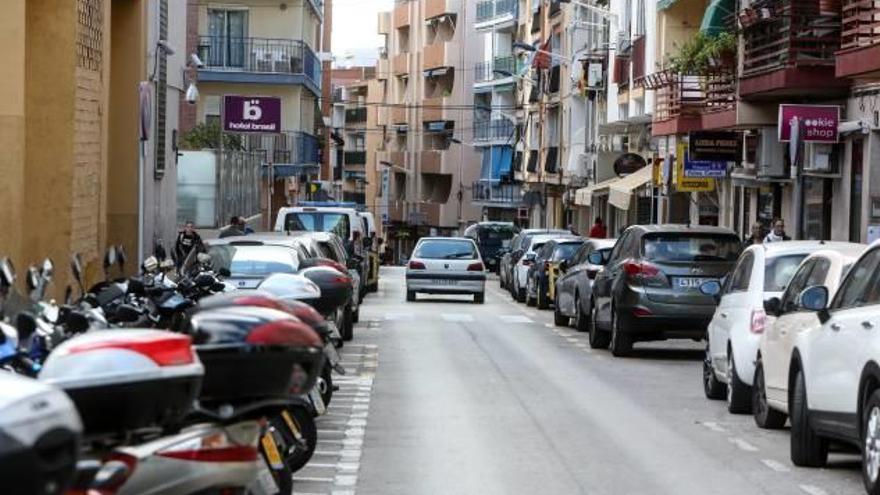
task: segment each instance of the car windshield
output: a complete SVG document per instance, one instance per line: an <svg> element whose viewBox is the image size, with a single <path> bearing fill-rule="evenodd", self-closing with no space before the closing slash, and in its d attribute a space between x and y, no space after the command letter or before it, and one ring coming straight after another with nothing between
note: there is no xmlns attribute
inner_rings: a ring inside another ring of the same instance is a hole
<svg viewBox="0 0 880 495"><path fill-rule="evenodd" d="M478 242L487 247L507 247L516 233L516 229L513 225L495 224L487 224L485 225L479 225L477 230L478 234Z"/></svg>
<svg viewBox="0 0 880 495"><path fill-rule="evenodd" d="M646 260L660 262L685 262L704 261L733 262L737 260L741 250L741 244L738 238L732 235L723 235L680 233L659 233L646 235L643 241L643 252Z"/></svg>
<svg viewBox="0 0 880 495"><path fill-rule="evenodd" d="M306 211L300 212L288 213L285 217L285 231L307 231L332 232L342 239L346 240L349 239L350 230L348 214L343 213L335 213L315 211Z"/></svg>
<svg viewBox="0 0 880 495"><path fill-rule="evenodd" d="M294 250L280 246L252 245L248 246L226 245L216 245L210 247L207 253L211 255L212 266L215 271L225 268L229 270L232 276L265 276L275 273L295 273L299 267L298 259Z"/></svg>
<svg viewBox="0 0 880 495"><path fill-rule="evenodd" d="M567 243L557 244L557 245L551 258L554 261L559 261L569 259L580 247L584 243L580 242L573 242L571 243Z"/></svg>
<svg viewBox="0 0 880 495"><path fill-rule="evenodd" d="M797 269L801 262L808 254L799 254L779 256L768 259L765 264L764 292L779 292L784 291Z"/></svg>
<svg viewBox="0 0 880 495"><path fill-rule="evenodd" d="M421 243L415 253L413 257L423 259L474 259L478 256L472 242L463 240L430 240Z"/></svg>

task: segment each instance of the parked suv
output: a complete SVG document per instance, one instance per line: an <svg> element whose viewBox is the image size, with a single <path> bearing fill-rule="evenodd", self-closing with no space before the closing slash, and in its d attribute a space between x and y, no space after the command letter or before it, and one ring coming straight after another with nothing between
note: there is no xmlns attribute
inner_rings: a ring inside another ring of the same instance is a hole
<svg viewBox="0 0 880 495"><path fill-rule="evenodd" d="M826 286L812 286L801 293L801 304L805 309L817 312L817 318L797 336L788 373L791 432L791 461L798 466L822 466L826 463L830 440L842 441L859 447L863 453L862 474L867 493L880 494L880 333L880 243L875 242L851 268L828 305L830 292Z"/></svg>
<svg viewBox="0 0 880 495"><path fill-rule="evenodd" d="M639 225L628 228L617 241L604 268L597 274L593 287L591 347L604 348L610 344L612 353L616 356L628 354L635 342L676 338L702 339L714 312L716 303L713 297L703 294L700 290L702 283L724 277L733 266L741 252L741 242L732 230L717 227L676 225Z"/></svg>

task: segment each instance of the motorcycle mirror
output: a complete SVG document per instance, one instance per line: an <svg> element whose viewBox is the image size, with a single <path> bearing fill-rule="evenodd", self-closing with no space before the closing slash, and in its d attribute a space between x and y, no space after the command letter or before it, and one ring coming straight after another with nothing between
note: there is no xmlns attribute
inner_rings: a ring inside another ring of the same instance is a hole
<svg viewBox="0 0 880 495"><path fill-rule="evenodd" d="M27 274L25 281L28 292L32 292L38 288L39 282L39 271L36 266L32 265L28 267Z"/></svg>
<svg viewBox="0 0 880 495"><path fill-rule="evenodd" d="M14 283L15 277L15 270L13 265L10 259L5 257L0 259L0 285L7 287L11 287Z"/></svg>
<svg viewBox="0 0 880 495"><path fill-rule="evenodd" d="M227 268L220 268L218 271L218 275L221 277L228 278L232 276L231 271Z"/></svg>
<svg viewBox="0 0 880 495"><path fill-rule="evenodd" d="M144 272L151 273L157 270L159 266L159 260L154 256L150 256L144 260L143 265Z"/></svg>
<svg viewBox="0 0 880 495"><path fill-rule="evenodd" d="M36 331L37 325L36 317L30 312L25 311L18 314L16 318L16 326L19 336L19 340L22 341L28 340Z"/></svg>
<svg viewBox="0 0 880 495"><path fill-rule="evenodd" d="M41 276L48 279L53 275L54 271L54 262L50 258L46 258L43 262L41 268Z"/></svg>
<svg viewBox="0 0 880 495"><path fill-rule="evenodd" d="M122 322L132 322L136 321L140 318L141 314L139 310L131 305L125 304L120 304L117 309L115 315L118 320Z"/></svg>
<svg viewBox="0 0 880 495"><path fill-rule="evenodd" d="M125 269L124 268L127 258L123 245L117 245L117 263L121 271Z"/></svg>
<svg viewBox="0 0 880 495"><path fill-rule="evenodd" d="M65 289L65 293L64 300L66 305L67 305L71 304L72 300L73 288L69 285L67 285Z"/></svg>
<svg viewBox="0 0 880 495"><path fill-rule="evenodd" d="M109 268L117 263L117 257L116 246L110 246L107 250L104 257L103 266L105 270L109 269Z"/></svg>
<svg viewBox="0 0 880 495"><path fill-rule="evenodd" d="M77 281L81 289L82 287L83 269L81 257L79 253L74 253L71 257L70 265L73 278Z"/></svg>

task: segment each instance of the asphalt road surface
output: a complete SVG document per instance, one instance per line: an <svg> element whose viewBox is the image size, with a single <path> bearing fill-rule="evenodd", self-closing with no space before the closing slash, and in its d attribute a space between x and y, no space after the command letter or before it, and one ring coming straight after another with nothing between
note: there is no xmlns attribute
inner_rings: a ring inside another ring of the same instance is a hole
<svg viewBox="0 0 880 495"><path fill-rule="evenodd" d="M857 455L833 452L827 469L798 469L789 462L789 432L758 430L750 416L729 415L722 402L705 400L701 386L702 343L680 341L638 344L632 358L613 358L609 352L590 350L585 334L552 325L552 311L539 311L513 302L493 278L487 285L486 304L472 304L468 298L419 296L417 303L405 303L405 282L402 268L383 268L379 293L367 296L353 344L370 346L378 357L368 376L372 379L369 395L359 405L364 417L362 442L358 439L354 473L332 493L385 494L536 494L778 494L863 494Z"/></svg>

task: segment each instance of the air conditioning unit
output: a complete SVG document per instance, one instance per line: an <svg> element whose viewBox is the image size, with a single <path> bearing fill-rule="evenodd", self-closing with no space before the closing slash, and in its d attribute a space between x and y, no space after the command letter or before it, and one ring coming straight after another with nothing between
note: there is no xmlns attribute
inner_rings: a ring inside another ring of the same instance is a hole
<svg viewBox="0 0 880 495"><path fill-rule="evenodd" d="M785 144L778 141L777 130L775 127L764 127L759 130L759 136L756 157L757 176L761 177L776 178L789 178L789 166L785 158Z"/></svg>

